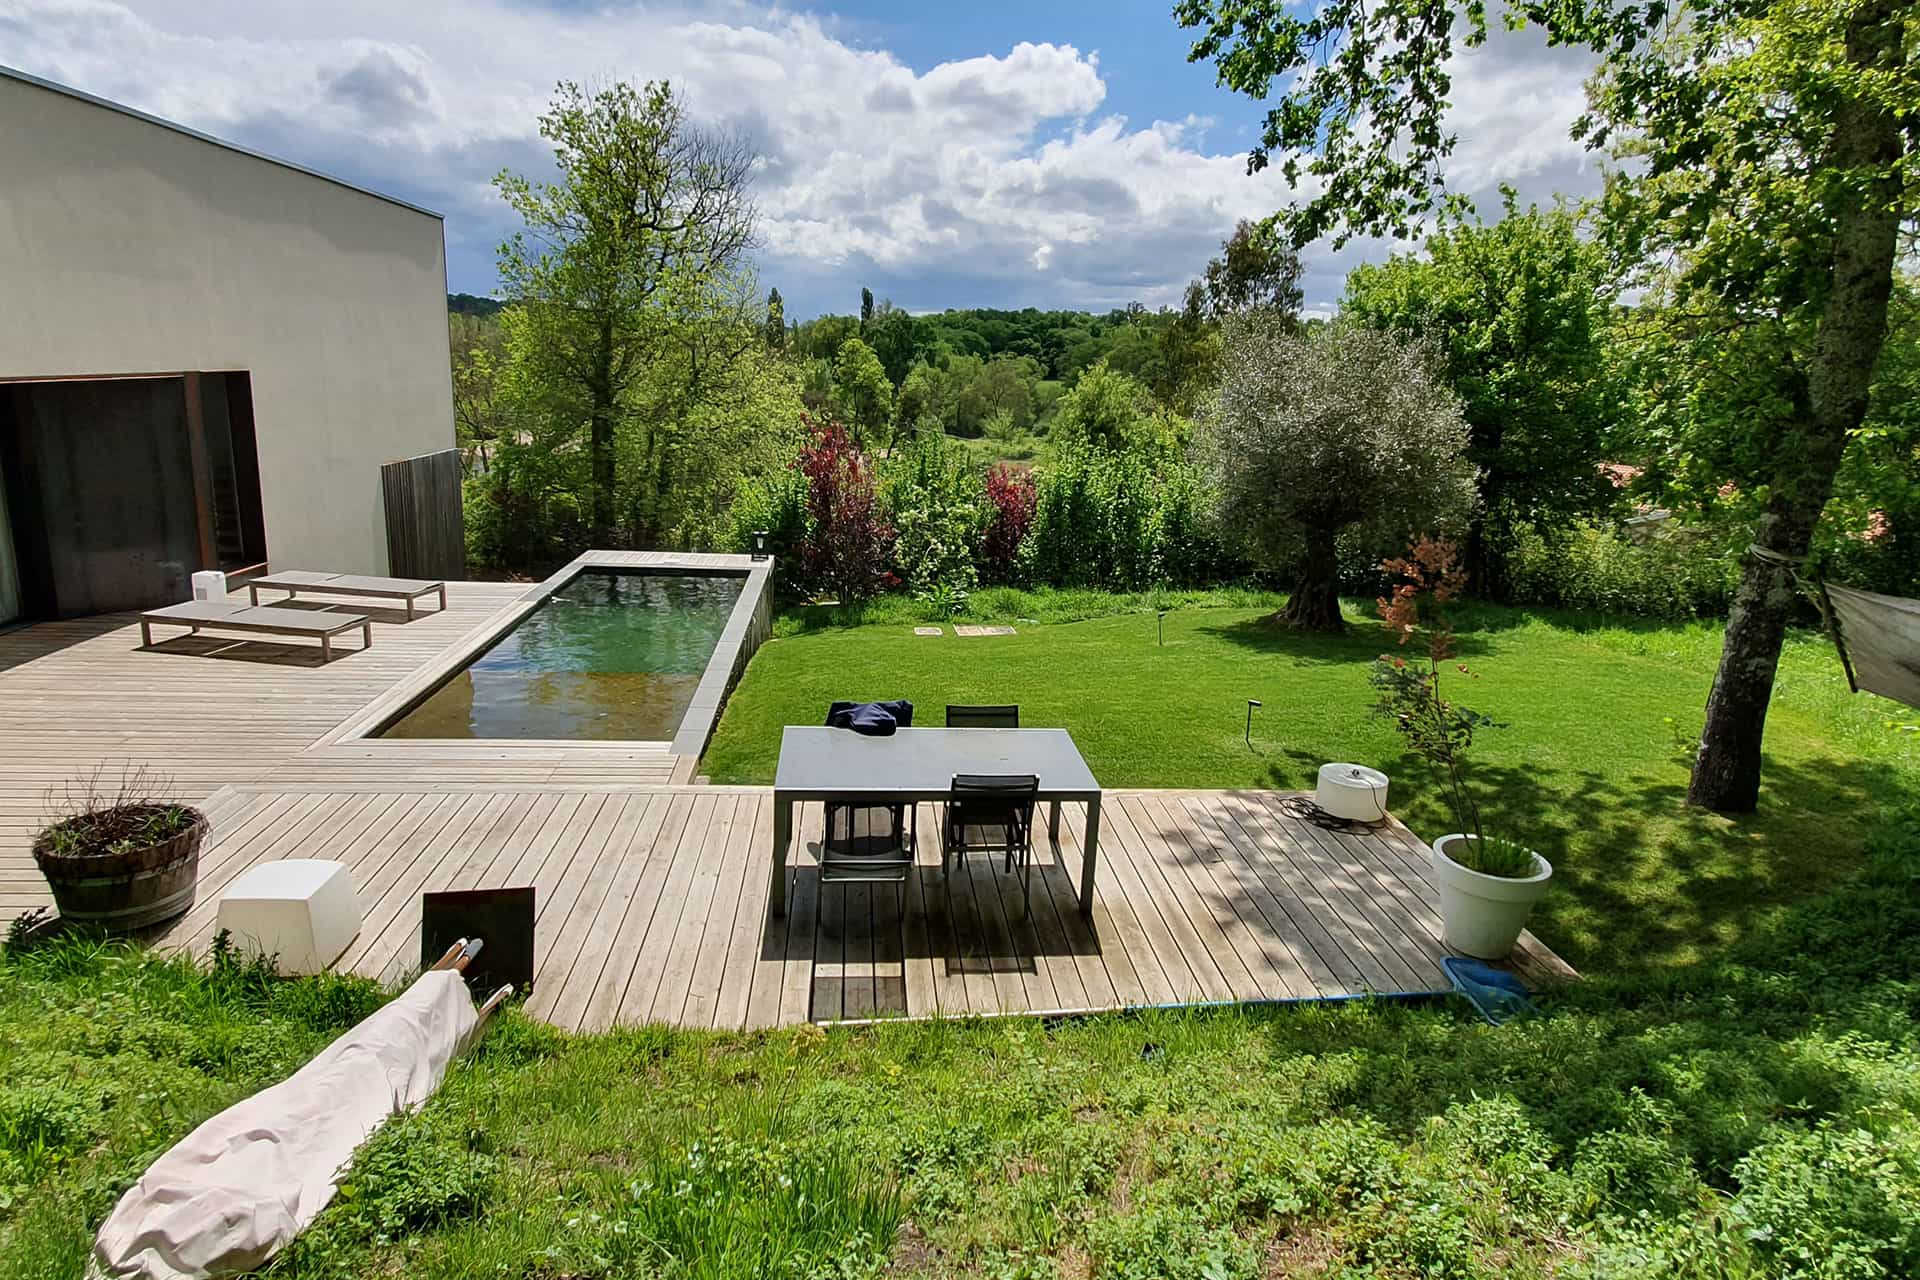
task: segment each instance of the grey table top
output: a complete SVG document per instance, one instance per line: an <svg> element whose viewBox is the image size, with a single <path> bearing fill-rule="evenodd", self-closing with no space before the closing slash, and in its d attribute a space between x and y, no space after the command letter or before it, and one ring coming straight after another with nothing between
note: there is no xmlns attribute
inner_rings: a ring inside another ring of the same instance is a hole
<svg viewBox="0 0 1920 1280"><path fill-rule="evenodd" d="M870 796L933 798L949 793L955 773L1036 775L1042 798L1096 798L1101 789L1067 731L1053 728L993 729L904 728L887 737L864 736L847 729L807 726L786 726L775 781L775 791L791 793L797 798L830 798Z"/></svg>

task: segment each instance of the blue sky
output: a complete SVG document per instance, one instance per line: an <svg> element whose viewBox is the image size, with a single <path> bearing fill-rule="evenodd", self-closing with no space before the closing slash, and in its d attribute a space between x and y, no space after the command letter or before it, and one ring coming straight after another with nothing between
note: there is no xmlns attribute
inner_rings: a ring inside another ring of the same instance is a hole
<svg viewBox="0 0 1920 1280"><path fill-rule="evenodd" d="M670 78L701 123L742 131L759 148L759 286L778 285L795 317L855 307L862 284L914 311L956 306L1108 307L1171 304L1238 219L1267 214L1290 198L1276 171L1248 178L1243 163L1263 109L1215 87L1211 68L1185 62L1190 37L1172 22L1169 3L846 3L799 9L744 2L539 4L514 0L0 0L0 61L444 212L451 288L484 293L494 288L494 249L514 225L490 184L501 167L540 175L549 161L534 122L558 79ZM1454 69L1460 147L1449 181L1493 206L1500 181L1533 198L1588 194L1598 183L1593 163L1565 135L1581 104L1582 60L1500 33ZM1308 305L1331 307L1352 264L1395 247L1357 242L1339 252L1317 245L1305 253Z"/></svg>

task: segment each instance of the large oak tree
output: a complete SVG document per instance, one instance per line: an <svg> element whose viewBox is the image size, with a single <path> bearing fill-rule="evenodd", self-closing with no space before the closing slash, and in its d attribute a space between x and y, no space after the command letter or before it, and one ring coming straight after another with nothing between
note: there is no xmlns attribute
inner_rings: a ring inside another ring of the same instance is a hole
<svg viewBox="0 0 1920 1280"><path fill-rule="evenodd" d="M1542 28L1552 43L1588 47L1601 57L1588 112L1573 127L1576 136L1616 157L1602 204L1604 237L1626 262L1677 258L1688 285L1806 337L1790 355L1801 426L1779 451L1730 617L1688 799L1720 811L1750 811L1757 805L1764 723L1794 592L1793 569L1806 555L1850 437L1867 415L1869 386L1885 338L1900 235L1920 204L1920 71L1908 54L1915 37L1915 8L1902 0L1512 0L1508 21ZM1430 214L1462 211L1443 174L1455 141L1446 118L1455 50L1487 39L1485 0L1329 0L1305 12L1279 0L1180 0L1177 20L1200 31L1190 57L1215 62L1223 85L1272 103L1252 168L1278 157L1289 178L1312 177L1311 192L1277 217L1297 245L1325 236L1413 234Z"/></svg>

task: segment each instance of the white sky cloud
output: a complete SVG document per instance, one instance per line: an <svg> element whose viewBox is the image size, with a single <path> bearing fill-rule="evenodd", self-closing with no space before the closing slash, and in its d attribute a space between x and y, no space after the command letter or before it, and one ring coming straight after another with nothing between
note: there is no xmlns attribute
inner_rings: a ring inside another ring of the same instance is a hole
<svg viewBox="0 0 1920 1280"><path fill-rule="evenodd" d="M244 0L0 0L0 61L445 211L454 287L485 288L492 249L511 225L490 184L499 167L538 171L547 154L534 125L557 79L671 78L698 116L744 130L766 155L758 180L762 275L791 296L832 279L835 305L864 278L915 308L1004 298L1006 305L1106 306L1171 302L1238 218L1263 216L1286 200L1277 171L1248 178L1242 153L1209 149L1205 119L1133 121L1111 112L1096 52L1031 42L915 71L887 52L849 44L831 19L728 2L690 10L545 9L498 0L333 0L325 5ZM1580 58L1545 50L1534 38L1497 35L1456 74L1457 123L1463 136L1451 181L1480 198L1505 180L1533 199L1592 190L1595 171L1565 131L1582 104ZM1309 253L1309 302L1332 302L1345 269L1381 246Z"/></svg>

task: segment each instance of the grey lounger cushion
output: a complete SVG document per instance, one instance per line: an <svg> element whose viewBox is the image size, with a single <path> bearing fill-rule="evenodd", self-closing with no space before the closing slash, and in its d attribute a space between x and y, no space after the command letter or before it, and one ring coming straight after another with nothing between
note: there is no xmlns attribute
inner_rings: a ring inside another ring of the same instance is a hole
<svg viewBox="0 0 1920 1280"><path fill-rule="evenodd" d="M330 635L365 625L369 619L362 615L247 605L223 602L190 601L141 613L142 621L213 627L224 629L310 636Z"/></svg>
<svg viewBox="0 0 1920 1280"><path fill-rule="evenodd" d="M244 586L297 591L302 590L382 598L408 598L440 589L445 585L439 581L386 577L373 575L331 574L300 570L286 570L248 579Z"/></svg>

